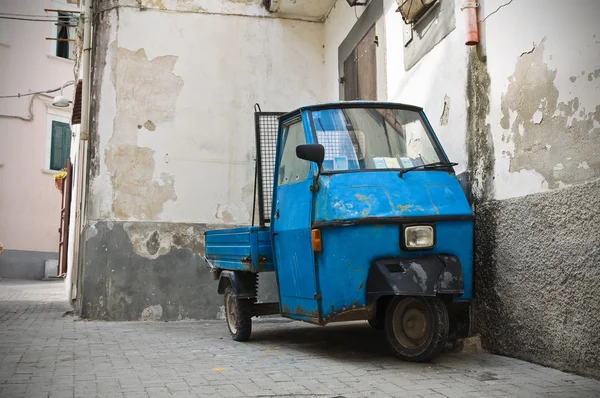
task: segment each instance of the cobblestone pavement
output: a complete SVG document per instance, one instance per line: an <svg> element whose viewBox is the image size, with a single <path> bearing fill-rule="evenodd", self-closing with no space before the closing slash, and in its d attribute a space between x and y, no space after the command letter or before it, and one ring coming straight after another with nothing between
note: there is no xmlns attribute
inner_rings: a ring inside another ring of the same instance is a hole
<svg viewBox="0 0 600 398"><path fill-rule="evenodd" d="M64 292L62 282L31 282L0 280L0 397L242 397L246 396L311 397L502 397L600 397L600 382L517 360L488 354L462 354L444 355L431 364L413 364L400 361L390 355L380 335L365 323L344 324L322 328L295 322L268 321L255 323L252 341L245 343L231 341L223 321L145 322L89 322L64 313L71 309L62 299Z"/></svg>

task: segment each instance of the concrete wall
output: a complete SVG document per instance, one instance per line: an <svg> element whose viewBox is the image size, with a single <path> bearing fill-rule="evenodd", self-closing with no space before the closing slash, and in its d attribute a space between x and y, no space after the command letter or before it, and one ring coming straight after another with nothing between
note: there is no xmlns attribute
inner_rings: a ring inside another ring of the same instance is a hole
<svg viewBox="0 0 600 398"><path fill-rule="evenodd" d="M19 279L31 279L36 280L46 278L45 267L45 260L58 260L58 253L54 252L27 251L15 250L5 250L2 254L0 260L0 278Z"/></svg>
<svg viewBox="0 0 600 398"><path fill-rule="evenodd" d="M600 334L597 321L600 311L594 292L598 289L598 249L600 242L597 220L600 137L600 30L594 16L600 15L600 3L592 1L580 1L575 8L563 2L514 2L489 18L485 27L487 63L490 80L490 110L488 118L495 158L491 196L500 200L484 204L478 208L478 254L476 274L476 309L477 325L487 347L493 351L600 378ZM505 37L511 26L518 27L519 34ZM536 24L529 23L531 15L535 15Z"/></svg>
<svg viewBox="0 0 600 398"><path fill-rule="evenodd" d="M259 5L224 2L224 8L211 10L214 5L209 1L197 10L190 1L184 12L164 12L158 9L139 11L139 5L124 2L121 7L99 13L94 38L94 63L88 199L80 304L84 316L112 319L140 319L146 306L176 306L180 310L163 312L161 319L177 319L181 317L215 317L219 310L212 300L221 300L202 260L204 228L209 224L228 225L249 224L251 220L255 148L253 105L258 102L264 111L288 111L307 103L319 102L323 97L323 25L319 23L273 18ZM123 289L123 273L111 273L114 267L139 278L144 289ZM117 228L106 228L96 235L94 226L128 221L128 235ZM124 312L115 310L122 299L137 310ZM197 296L210 296L205 308L198 307ZM98 254L109 249L104 241L110 242L111 260ZM191 246L179 243L182 239L198 242ZM108 289L100 301L98 290ZM185 283L180 290L174 284Z"/></svg>
<svg viewBox="0 0 600 398"><path fill-rule="evenodd" d="M51 105L52 96L56 94L28 96L17 98L0 98L0 239L7 251L0 258L0 276L7 277L38 278L43 276L43 259L56 258L58 249L61 193L55 188L53 174L49 169L50 153L50 129L52 119L69 123L70 113L69 109L56 108ZM73 78L73 61L55 57L56 42L44 40L47 37L56 37L56 26L49 22L35 22L3 19L0 25L0 95L22 94L57 88ZM43 9L77 9L63 1L38 1L20 2L0 0L0 8L4 13L57 16L55 13L45 13ZM67 87L62 94L72 98L72 87Z"/></svg>
<svg viewBox="0 0 600 398"><path fill-rule="evenodd" d="M594 293L598 288L597 262L600 234L596 228L600 149L600 29L595 19L600 13L600 3L589 0L572 4L560 1L516 1L500 8L506 1L487 0L480 2L479 18L481 43L476 49L464 46L464 22L459 1L455 2L456 27L415 65L405 70L402 23L395 0L383 0L383 17L376 23L379 39L378 62L386 64L377 81L385 81L385 90L379 90L380 99L415 104L423 107L451 160L459 163L456 171L470 171L477 216L476 301L476 327L489 350L597 377L600 373L600 335L597 323L600 312ZM325 61L328 100L339 99L337 50L364 12L364 8L351 9L344 0L338 0L325 23Z"/></svg>
<svg viewBox="0 0 600 398"><path fill-rule="evenodd" d="M597 297L600 286L600 237L598 230L600 219L600 180L570 188L504 200L492 200L478 207L476 261L479 266L476 270L476 330L483 336L486 348L493 352L512 356L569 371L600 378L600 302Z"/></svg>

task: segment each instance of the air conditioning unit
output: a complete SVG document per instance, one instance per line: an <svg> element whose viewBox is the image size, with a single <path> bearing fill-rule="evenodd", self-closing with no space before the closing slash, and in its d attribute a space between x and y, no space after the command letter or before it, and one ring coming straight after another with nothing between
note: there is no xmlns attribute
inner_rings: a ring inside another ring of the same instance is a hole
<svg viewBox="0 0 600 398"><path fill-rule="evenodd" d="M414 24L422 17L426 14L428 10L436 4L439 0L396 0L399 6L397 10L401 15L403 19L406 24Z"/></svg>

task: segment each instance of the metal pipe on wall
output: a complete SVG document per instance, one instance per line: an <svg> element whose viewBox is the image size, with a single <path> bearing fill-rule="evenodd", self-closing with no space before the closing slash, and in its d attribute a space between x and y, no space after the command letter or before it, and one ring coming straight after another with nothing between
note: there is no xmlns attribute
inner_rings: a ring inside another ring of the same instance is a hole
<svg viewBox="0 0 600 398"><path fill-rule="evenodd" d="M91 19L90 4L92 0L83 0L83 7L84 29L83 45L82 64L81 72L82 78L81 118L81 122L80 139L87 141L89 136L89 115L90 77L91 26Z"/></svg>

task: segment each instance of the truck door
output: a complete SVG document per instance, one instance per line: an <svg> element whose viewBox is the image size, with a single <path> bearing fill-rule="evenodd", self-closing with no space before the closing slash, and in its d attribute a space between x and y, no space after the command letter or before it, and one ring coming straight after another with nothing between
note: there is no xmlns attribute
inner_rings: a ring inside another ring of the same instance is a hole
<svg viewBox="0 0 600 398"><path fill-rule="evenodd" d="M317 323L319 318L315 269L311 237L312 195L310 188L313 179L308 177L311 171L311 163L296 157L296 146L307 143L305 130L300 115L294 119L285 121L279 132L278 160L276 164L274 187L275 188L272 219L273 239L280 299L282 313L291 318Z"/></svg>

